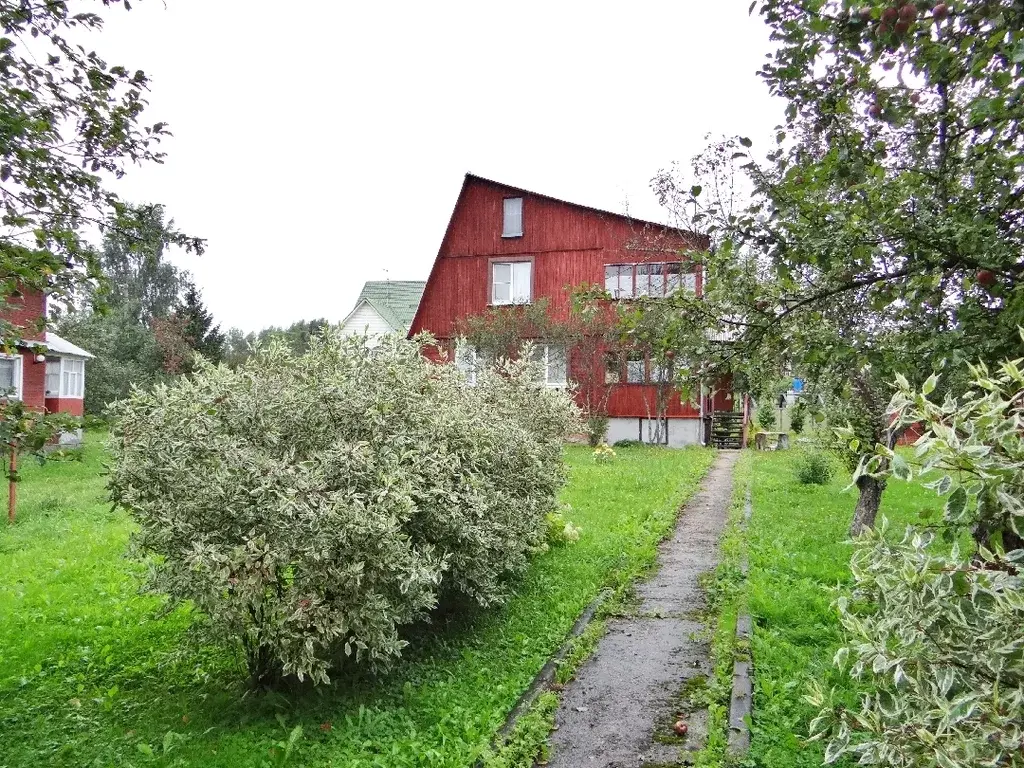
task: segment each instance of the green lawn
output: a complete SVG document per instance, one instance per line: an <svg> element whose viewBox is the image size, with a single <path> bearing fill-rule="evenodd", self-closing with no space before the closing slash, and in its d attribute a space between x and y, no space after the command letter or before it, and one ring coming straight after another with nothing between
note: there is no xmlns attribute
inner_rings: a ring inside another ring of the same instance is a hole
<svg viewBox="0 0 1024 768"><path fill-rule="evenodd" d="M623 449L611 464L596 465L585 448L568 449L572 480L563 497L574 508L569 517L584 529L578 544L553 550L536 559L513 601L503 609L455 619L414 640L416 647L387 677L336 680L331 687L258 696L246 693L239 659L221 649L208 647L192 630L193 619L185 609L162 615L160 599L138 594L139 568L125 556L131 524L104 501L100 437L90 434L84 462L27 466L20 488L21 507L17 525L0 533L0 766L254 766L288 764L308 766L468 766L482 753L518 696L562 640L576 617L603 587L622 585L653 561L656 543L669 529L679 504L694 490L714 455L704 450ZM284 744L298 725L303 731L288 753Z"/></svg>
<svg viewBox="0 0 1024 768"><path fill-rule="evenodd" d="M850 583L849 563L852 547L846 535L856 500L856 490L844 490L849 476L843 472L828 486L800 486L793 477L792 463L798 452L756 453L746 458L753 481L753 513L748 536L750 566L746 598L754 624L752 652L756 675L752 740L752 756L757 766L822 766L823 745L805 743L809 721L816 713L801 700L810 680L817 679L854 697L851 681L833 668L832 658L841 641L841 629L832 606L836 586ZM902 535L904 525L916 519L923 508L939 512L942 504L933 492L914 485L892 480L883 498L882 513L895 523L893 534Z"/></svg>

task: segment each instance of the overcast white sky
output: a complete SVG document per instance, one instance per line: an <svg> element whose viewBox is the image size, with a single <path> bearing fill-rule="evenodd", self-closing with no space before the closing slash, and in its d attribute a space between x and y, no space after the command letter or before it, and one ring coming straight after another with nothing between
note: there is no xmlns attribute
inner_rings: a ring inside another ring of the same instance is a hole
<svg viewBox="0 0 1024 768"><path fill-rule="evenodd" d="M145 70L154 81L146 122L167 121L174 133L166 165L133 170L117 189L130 201L163 202L180 227L209 240L204 257L174 256L176 262L192 271L221 327L239 326L247 331L320 316L338 322L350 311L364 280L426 279L466 171L573 201L647 218L662 219L648 181L661 168L688 159L703 147L705 134L741 134L768 141L782 111L755 74L771 47L762 21L747 16L748 0L676 0L672 2L506 2L362 3L300 0L145 0L126 13L119 8L106 10L107 27L92 43L109 61Z"/></svg>

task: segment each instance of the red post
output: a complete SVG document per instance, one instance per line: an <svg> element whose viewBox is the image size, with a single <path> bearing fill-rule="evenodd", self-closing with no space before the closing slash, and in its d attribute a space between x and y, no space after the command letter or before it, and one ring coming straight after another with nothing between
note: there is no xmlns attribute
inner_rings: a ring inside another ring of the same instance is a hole
<svg viewBox="0 0 1024 768"><path fill-rule="evenodd" d="M13 524L15 520L16 500L16 484L15 479L17 468L17 449L12 443L10 447L9 482L9 496L8 519L9 524Z"/></svg>

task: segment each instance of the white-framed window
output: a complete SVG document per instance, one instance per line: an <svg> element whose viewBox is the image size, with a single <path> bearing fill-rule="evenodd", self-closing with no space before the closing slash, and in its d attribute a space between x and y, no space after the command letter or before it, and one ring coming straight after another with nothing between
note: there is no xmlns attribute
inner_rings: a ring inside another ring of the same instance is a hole
<svg viewBox="0 0 1024 768"><path fill-rule="evenodd" d="M62 378L61 385L61 398L82 398L84 395L84 373L85 361L81 359L69 358L62 358L61 369Z"/></svg>
<svg viewBox="0 0 1024 768"><path fill-rule="evenodd" d="M85 360L77 358L55 357L46 358L45 385L45 397L74 398L84 398L84 384Z"/></svg>
<svg viewBox="0 0 1024 768"><path fill-rule="evenodd" d="M659 364L652 360L650 370L652 383L662 383L670 381L670 372L668 366Z"/></svg>
<svg viewBox="0 0 1024 768"><path fill-rule="evenodd" d="M544 365L544 374L543 383L550 387L564 387L567 383L567 355L566 346L559 344L539 344L534 347L534 359Z"/></svg>
<svg viewBox="0 0 1024 768"><path fill-rule="evenodd" d="M503 201L503 220L502 237L519 237L523 235L523 200L520 196L515 198L505 198Z"/></svg>
<svg viewBox="0 0 1024 768"><path fill-rule="evenodd" d="M515 262L493 262L491 266L492 290L491 303L495 305L520 304L532 303L532 261L517 261Z"/></svg>
<svg viewBox="0 0 1024 768"><path fill-rule="evenodd" d="M692 292L696 290L696 274L692 272L684 272L682 262L650 262L645 263L605 265L605 289L614 298L619 299L649 296L660 297L671 295L682 287Z"/></svg>
<svg viewBox="0 0 1024 768"><path fill-rule="evenodd" d="M45 397L60 397L61 375L61 357L50 356L46 358L45 383Z"/></svg>
<svg viewBox="0 0 1024 768"><path fill-rule="evenodd" d="M633 296L633 265L606 265L605 270L605 287L609 294L614 298L627 298Z"/></svg>
<svg viewBox="0 0 1024 768"><path fill-rule="evenodd" d="M476 386L478 375L486 363L485 356L464 339L457 339L455 349L455 364L470 386Z"/></svg>
<svg viewBox="0 0 1024 768"><path fill-rule="evenodd" d="M646 383L646 360L642 352L627 352L626 369L627 376L626 379L627 383L636 384Z"/></svg>
<svg viewBox="0 0 1024 768"><path fill-rule="evenodd" d="M23 364L23 359L21 355L0 355L0 397L18 400L22 400Z"/></svg>

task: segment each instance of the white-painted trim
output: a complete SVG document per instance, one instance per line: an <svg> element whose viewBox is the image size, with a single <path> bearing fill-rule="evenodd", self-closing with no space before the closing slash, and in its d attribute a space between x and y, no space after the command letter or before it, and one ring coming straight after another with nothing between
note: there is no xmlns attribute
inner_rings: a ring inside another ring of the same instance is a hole
<svg viewBox="0 0 1024 768"><path fill-rule="evenodd" d="M16 382L15 392L13 395L4 392L0 392L0 396L9 399L22 400L24 387L24 357L19 354L14 355L0 354L0 359L7 359L15 361L15 374L13 378Z"/></svg>
<svg viewBox="0 0 1024 768"><path fill-rule="evenodd" d="M58 359L58 391L54 393L45 388L46 373L44 371L44 397L64 399L84 399L85 385L85 358L74 355L60 355ZM68 394L65 390L65 361L72 362L81 362L82 366L81 375L82 379L81 394ZM48 360L44 365L48 366L52 364Z"/></svg>

